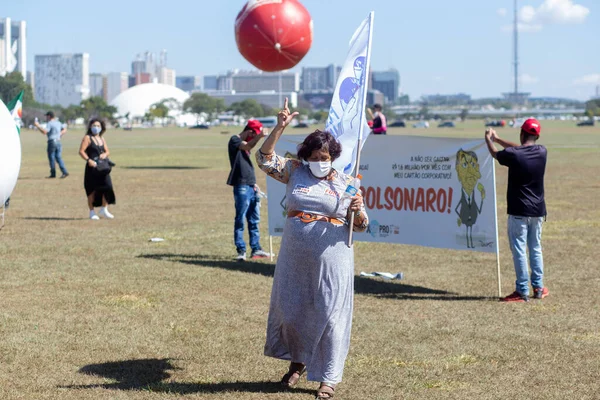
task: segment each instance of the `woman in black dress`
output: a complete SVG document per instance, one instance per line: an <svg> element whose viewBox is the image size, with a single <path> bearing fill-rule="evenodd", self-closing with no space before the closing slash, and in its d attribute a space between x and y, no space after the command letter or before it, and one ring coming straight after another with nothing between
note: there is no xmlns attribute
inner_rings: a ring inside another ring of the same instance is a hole
<svg viewBox="0 0 600 400"><path fill-rule="evenodd" d="M110 153L106 141L103 136L106 131L106 127L104 121L94 118L89 121L87 132L82 141L79 153L82 158L87 162L85 172L84 185L88 201L90 219L95 220L99 220L99 216L95 213L94 207L100 207L99 215L108 219L113 219L114 217L108 210L108 204L115 204L115 196L112 185L110 173L101 172L97 170L97 161L100 159L107 159Z"/></svg>

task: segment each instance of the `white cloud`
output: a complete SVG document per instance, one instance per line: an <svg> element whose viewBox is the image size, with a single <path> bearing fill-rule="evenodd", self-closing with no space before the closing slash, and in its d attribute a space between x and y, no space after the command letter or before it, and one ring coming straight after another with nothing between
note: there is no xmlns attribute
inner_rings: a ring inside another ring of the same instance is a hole
<svg viewBox="0 0 600 400"><path fill-rule="evenodd" d="M574 4L572 0L545 0L543 4L537 9L536 15L540 20L542 22L549 23L570 24L568 23L578 24L583 23L591 11L587 8L578 4Z"/></svg>
<svg viewBox="0 0 600 400"><path fill-rule="evenodd" d="M539 82L540 80L538 77L532 76L526 73L524 73L520 75L519 79L520 83L526 85L531 84L535 84Z"/></svg>
<svg viewBox="0 0 600 400"><path fill-rule="evenodd" d="M518 30L521 32L537 32L541 30L544 25L555 24L582 24L590 13L588 8L579 4L575 4L573 0L544 0L542 4L536 8L530 5L523 6L519 11L518 16ZM513 27L507 25L502 27L503 31L512 31Z"/></svg>
<svg viewBox="0 0 600 400"><path fill-rule="evenodd" d="M497 14L502 17L505 17L506 16L508 12L506 8L501 8L497 10Z"/></svg>
<svg viewBox="0 0 600 400"><path fill-rule="evenodd" d="M586 85L600 85L600 73L595 73L597 74L589 74L581 77L574 80L574 84L577 85L581 86Z"/></svg>
<svg viewBox="0 0 600 400"><path fill-rule="evenodd" d="M441 76L434 76L433 79L434 81L438 81L438 82L443 80L443 77Z"/></svg>

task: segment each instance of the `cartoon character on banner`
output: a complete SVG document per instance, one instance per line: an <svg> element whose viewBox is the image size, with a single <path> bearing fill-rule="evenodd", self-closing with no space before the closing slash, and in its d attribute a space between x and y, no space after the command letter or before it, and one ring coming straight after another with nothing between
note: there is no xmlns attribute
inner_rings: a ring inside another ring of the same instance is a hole
<svg viewBox="0 0 600 400"><path fill-rule="evenodd" d="M476 153L472 151L465 151L461 148L456 155L456 164L455 168L457 173L458 179L462 187L460 200L455 209L458 216L458 226L466 225L466 239L468 248L475 248L473 241L473 227L476 223L478 215L482 213L483 202L486 196L483 184L478 182L481 177L480 168L478 158ZM477 201L475 187L480 194L480 199L479 204Z"/></svg>
<svg viewBox="0 0 600 400"><path fill-rule="evenodd" d="M342 126L340 137L347 130L352 130L361 122L359 117L361 113L360 106L361 102L359 98L360 89L364 84L366 79L365 78L366 58L361 56L356 58L353 65L354 77L348 77L343 80L339 92L339 96L342 109L345 115L350 117L343 118L341 122Z"/></svg>

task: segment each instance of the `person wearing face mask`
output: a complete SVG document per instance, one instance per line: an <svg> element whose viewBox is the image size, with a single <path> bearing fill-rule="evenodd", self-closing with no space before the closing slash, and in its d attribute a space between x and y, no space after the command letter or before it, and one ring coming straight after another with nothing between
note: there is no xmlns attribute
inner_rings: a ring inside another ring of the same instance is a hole
<svg viewBox="0 0 600 400"><path fill-rule="evenodd" d="M370 121L369 126L371 127L373 134L378 134L387 135L387 123L385 115L382 112L382 106L379 104L373 104L373 112L368 108L368 112L370 115L372 120Z"/></svg>
<svg viewBox="0 0 600 400"><path fill-rule="evenodd" d="M88 200L89 216L91 220L100 220L99 215L108 219L113 219L114 217L108 210L108 204L115 204L115 195L110 174L99 173L96 169L98 159L107 159L110 153L104 134L106 130L105 122L96 118L94 118L89 121L87 132L81 143L79 154L86 162L84 182L84 186ZM98 215L95 211L95 207L101 207Z"/></svg>
<svg viewBox="0 0 600 400"><path fill-rule="evenodd" d="M352 177L334 169L331 163L341 155L341 145L331 134L318 130L307 136L298 149L298 159L280 157L275 152L275 145L285 129L298 113L290 113L287 100L279 113L277 126L263 144L256 156L259 167L271 177L286 185L287 218L274 277L267 328L265 355L291 362L288 371L281 380L282 386L291 387L297 384L302 374L306 371L308 380L321 383L316 393L318 399L332 398L337 384L341 382L345 362L349 349L353 307L354 249L348 245L349 228L360 233L368 228L368 219L360 192L348 202L342 201L342 196ZM354 212L354 225L350 228L349 221Z"/></svg>
<svg viewBox="0 0 600 400"><path fill-rule="evenodd" d="M228 150L231 170L226 184L233 186L235 206L234 233L234 241L237 252L237 261L246 261L246 244L244 240L244 219L247 220L250 239L251 255L253 259L270 257L270 254L262 250L260 243L259 223L260 219L260 199L259 194L260 190L256 183L254 168L250 159L250 152L267 133L259 121L251 119L247 123L242 133L232 136L228 144Z"/></svg>

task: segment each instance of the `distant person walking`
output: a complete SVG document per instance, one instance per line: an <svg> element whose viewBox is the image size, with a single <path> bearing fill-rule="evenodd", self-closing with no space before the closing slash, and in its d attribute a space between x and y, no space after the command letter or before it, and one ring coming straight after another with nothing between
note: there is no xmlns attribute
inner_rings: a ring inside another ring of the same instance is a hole
<svg viewBox="0 0 600 400"><path fill-rule="evenodd" d="M379 104L374 104L372 113L369 109L369 113L372 119L372 123L369 124L372 129L373 134L378 134L387 135L387 123L385 115L382 112L382 106Z"/></svg>
<svg viewBox="0 0 600 400"><path fill-rule="evenodd" d="M48 111L46 114L47 123L45 128L41 126L37 120L35 121L34 125L41 133L47 137L47 151L50 168L50 176L47 178L56 178L56 170L55 165L57 162L62 173L61 179L69 176L69 174L62 158L62 148L61 139L67 130L63 124L59 122L52 111Z"/></svg>
<svg viewBox="0 0 600 400"><path fill-rule="evenodd" d="M100 220L99 216L95 212L95 207L101 207L99 212L100 216L109 219L115 218L108 210L108 205L116 202L110 174L110 170L100 170L98 167L100 160L106 160L112 164L108 158L110 152L104 136L106 129L104 121L95 118L89 121L87 132L81 143L79 154L86 162L84 182L84 186L88 200L89 216L91 220Z"/></svg>
<svg viewBox="0 0 600 400"><path fill-rule="evenodd" d="M529 276L527 254L529 249L529 262L531 270L531 284L534 298L541 299L547 296L549 292L543 284L543 261L541 240L543 223L547 214L544 195L544 178L547 159L547 149L543 146L537 144L541 130L541 124L536 119L527 119L522 126L520 134L520 145L501 139L493 129L486 130L485 139L491 155L497 159L500 164L509 167L507 199L508 210L508 236L513 258L516 275L516 291L500 300L507 302L525 302L529 300ZM497 151L494 142L500 144L505 150Z"/></svg>
<svg viewBox="0 0 600 400"><path fill-rule="evenodd" d="M263 251L260 245L259 223L260 219L260 205L259 188L256 184L256 180L254 168L250 159L250 152L266 134L261 123L256 120L249 120L243 131L239 134L232 136L228 144L228 150L231 169L227 182L228 185L233 186L233 191L235 203L234 240L237 252L237 261L246 261L246 244L244 240L244 219L247 219L250 240L251 258L263 258L270 257L269 253Z"/></svg>

